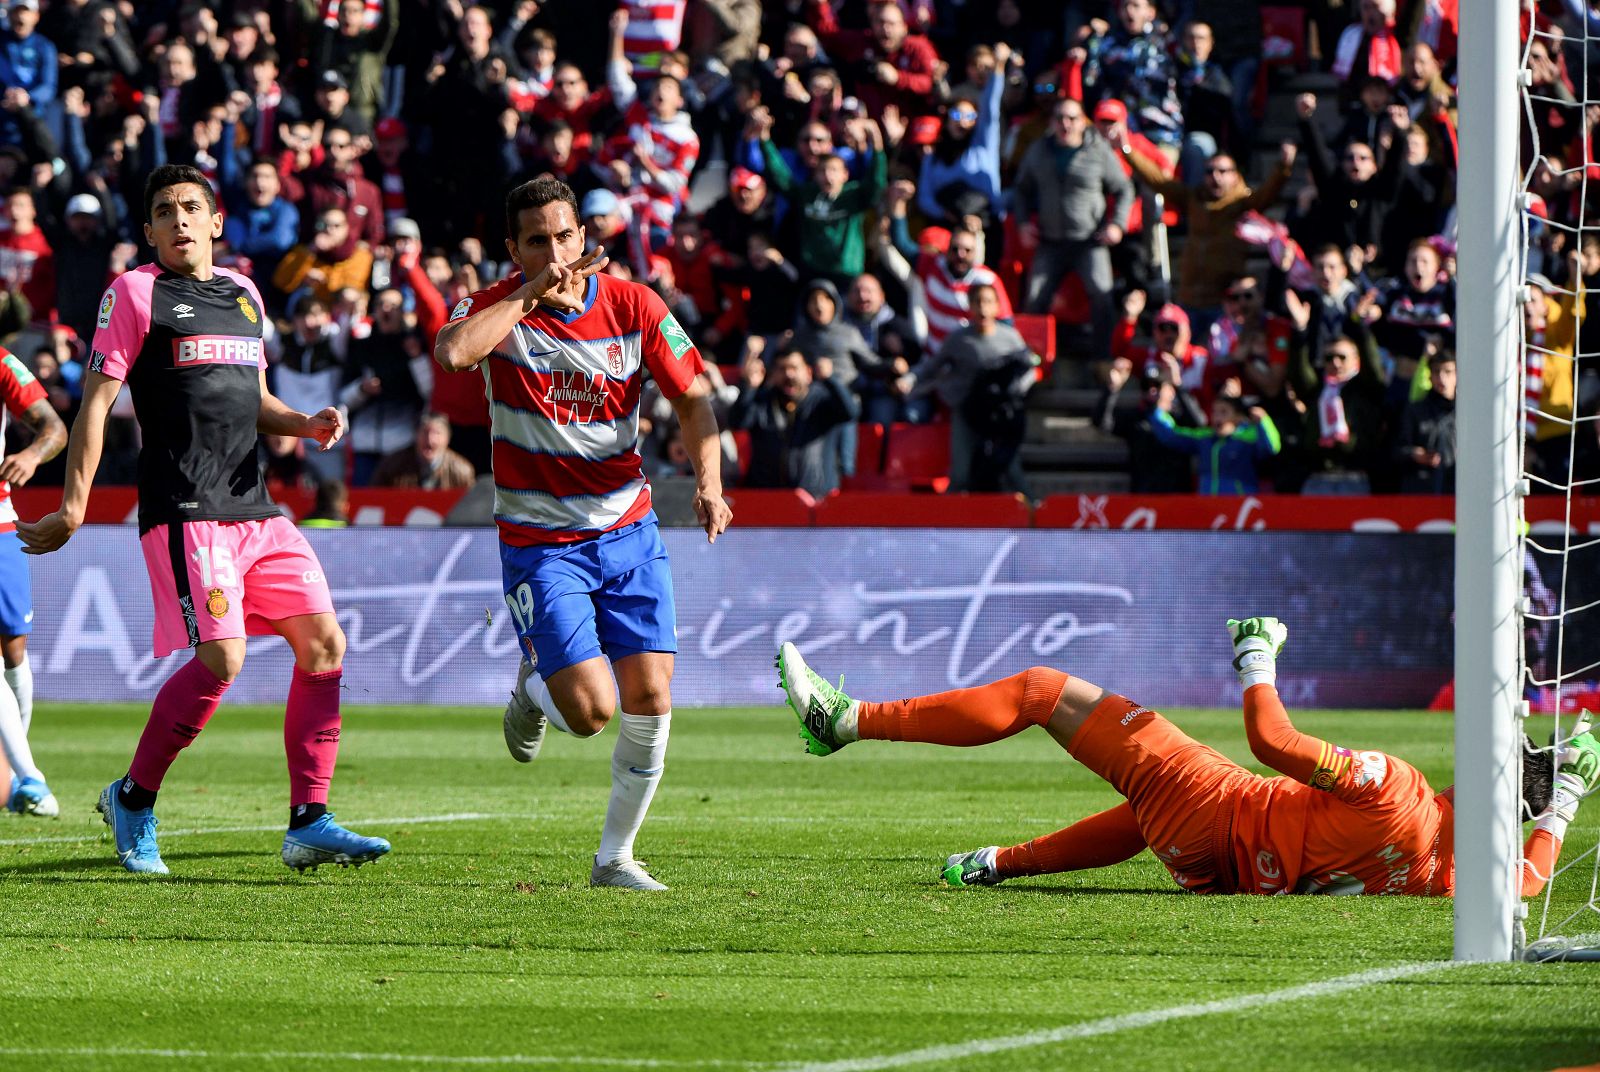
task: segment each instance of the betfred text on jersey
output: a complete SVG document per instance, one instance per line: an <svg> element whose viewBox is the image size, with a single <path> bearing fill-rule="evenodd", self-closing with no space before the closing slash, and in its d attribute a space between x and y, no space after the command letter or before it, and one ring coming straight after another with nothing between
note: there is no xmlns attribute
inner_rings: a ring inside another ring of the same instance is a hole
<svg viewBox="0 0 1600 1072"><path fill-rule="evenodd" d="M213 335L198 335L173 339L174 364L178 365L217 364L259 365L263 344L259 338Z"/></svg>

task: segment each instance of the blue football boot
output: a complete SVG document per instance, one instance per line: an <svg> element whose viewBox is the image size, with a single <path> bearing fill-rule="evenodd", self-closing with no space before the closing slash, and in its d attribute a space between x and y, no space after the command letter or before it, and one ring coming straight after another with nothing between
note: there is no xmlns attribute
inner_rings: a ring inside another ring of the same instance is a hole
<svg viewBox="0 0 1600 1072"><path fill-rule="evenodd" d="M383 838L361 836L335 823L333 813L326 813L309 825L286 833L281 853L284 864L301 872L326 863L336 863L341 866L360 865L377 859L390 851L391 844Z"/></svg>

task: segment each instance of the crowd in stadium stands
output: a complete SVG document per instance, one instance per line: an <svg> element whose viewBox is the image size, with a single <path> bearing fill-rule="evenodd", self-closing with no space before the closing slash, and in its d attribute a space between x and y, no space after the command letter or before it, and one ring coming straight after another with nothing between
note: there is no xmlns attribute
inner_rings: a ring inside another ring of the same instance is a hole
<svg viewBox="0 0 1600 1072"><path fill-rule="evenodd" d="M64 419L73 419L105 284L151 255L142 240L142 177L158 163L195 163L214 183L227 215L219 263L249 272L267 298L272 389L292 407L348 409L347 449L306 454L298 440L264 441L262 462L282 485L460 486L487 467L490 443L482 376L435 367L430 343L456 301L507 273L502 201L512 184L551 174L576 188L589 242L610 248L611 272L652 285L699 344L711 369L730 483L828 492L873 483L888 428L945 427L918 441L948 445L947 489L1028 491L1020 459L1030 400L1061 388L1102 388L1090 425L1126 439L1135 492L1449 492L1454 489L1456 0L1314 0L1283 9L1248 0L612 0L597 4L445 0L7 0L0 64L0 339L33 370ZM1576 238L1585 183L1600 176L1582 78L1583 0L1542 0L1524 10L1538 147L1557 163L1535 170L1526 381L1528 457L1541 489L1600 474L1594 415L1600 376L1574 376L1574 352L1600 352L1600 237ZM668 404L647 390L642 402L646 470L657 477L690 471ZM132 482L135 434L125 412L114 429L99 482ZM1317 71L1322 95L1294 94L1289 80Z"/></svg>

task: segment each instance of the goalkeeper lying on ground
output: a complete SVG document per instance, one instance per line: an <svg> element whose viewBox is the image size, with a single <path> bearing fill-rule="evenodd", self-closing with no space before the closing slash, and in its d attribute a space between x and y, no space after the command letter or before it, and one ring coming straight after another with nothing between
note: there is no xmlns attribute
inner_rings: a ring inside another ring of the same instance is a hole
<svg viewBox="0 0 1600 1072"><path fill-rule="evenodd" d="M987 685L890 703L854 701L809 669L793 645L783 644L778 657L780 679L810 752L824 756L856 740L879 739L971 746L1003 739L1038 724L1074 757L1117 789L1127 801L1051 834L1009 848L988 847L948 858L942 877L952 885L995 885L1009 878L1110 866L1150 848L1182 888L1199 893L1284 893L1450 895L1454 891L1453 787L1436 794L1417 770L1395 757L1374 751L1351 752L1295 730L1275 690L1275 659L1287 636L1286 626L1269 617L1228 622L1244 696L1244 724L1253 755L1283 776L1260 777L1192 739L1159 714L1058 670L1040 667ZM1533 896L1545 886L1558 858L1563 836L1583 797L1600 783L1600 742L1582 725L1556 752L1560 763L1552 778L1552 755L1525 741L1522 794L1526 817L1538 817L1524 848L1522 895Z"/></svg>

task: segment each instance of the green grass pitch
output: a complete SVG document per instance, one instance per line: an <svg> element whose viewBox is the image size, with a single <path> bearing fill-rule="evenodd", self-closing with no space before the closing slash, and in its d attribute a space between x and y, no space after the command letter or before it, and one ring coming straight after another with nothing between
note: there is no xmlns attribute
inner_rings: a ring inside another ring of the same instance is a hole
<svg viewBox="0 0 1600 1072"><path fill-rule="evenodd" d="M157 807L170 879L139 879L118 869L91 805L100 787L125 769L145 712L129 706L40 705L33 744L64 807L60 821L0 820L0 1060L17 1069L340 1069L344 1068L985 1069L1548 1069L1600 1061L1600 964L1456 967L1247 1010L1217 1009L1164 1022L1115 1021L1078 1036L984 1050L985 1041L1335 980L1370 969L1449 957L1450 902L1396 898L1199 898L1180 894L1149 853L1114 869L964 891L934 884L944 854L1044 833L1112 802L1112 792L1035 730L981 750L863 743L825 760L806 756L783 709L678 711L666 776L638 849L673 891L647 897L585 886L606 796L613 730L588 743L554 735L531 767L505 756L497 710L348 709L333 804L343 822L391 838L396 851L374 866L295 876L277 860L286 795L279 712L227 706L176 766ZM1421 713L1299 712L1300 727L1347 745L1385 749L1417 763L1438 786L1448 781L1450 721ZM1172 712L1184 729L1248 761L1237 712ZM1600 838L1600 803L1569 835L1569 852Z"/></svg>

